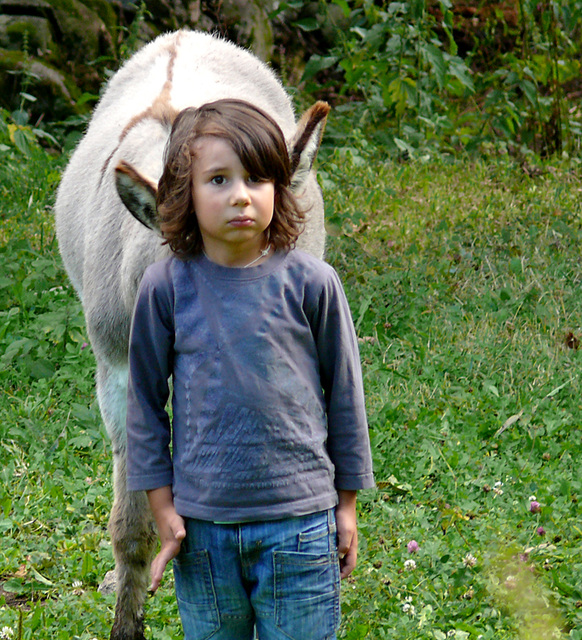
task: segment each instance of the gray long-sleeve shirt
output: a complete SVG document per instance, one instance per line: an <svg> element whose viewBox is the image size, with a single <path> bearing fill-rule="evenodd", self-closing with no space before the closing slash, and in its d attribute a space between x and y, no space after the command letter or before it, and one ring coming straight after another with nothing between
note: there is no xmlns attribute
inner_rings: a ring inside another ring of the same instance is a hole
<svg viewBox="0 0 582 640"><path fill-rule="evenodd" d="M263 264L246 269L221 267L202 256L185 262L173 257L150 266L144 275L137 298L131 334L127 424L128 446L128 490L148 490L172 484L177 512L186 517L226 522L271 519L302 515L333 507L337 502L337 490L367 489L374 485L358 348L348 305L339 279L331 266L296 249L288 253L278 252ZM169 394L168 378L173 375L172 422L165 409Z"/></svg>

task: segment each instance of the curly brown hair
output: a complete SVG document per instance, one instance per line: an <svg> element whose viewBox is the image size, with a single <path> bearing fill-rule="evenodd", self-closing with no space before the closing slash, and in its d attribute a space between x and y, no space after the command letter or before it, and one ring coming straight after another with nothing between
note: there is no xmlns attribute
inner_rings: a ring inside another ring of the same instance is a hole
<svg viewBox="0 0 582 640"><path fill-rule="evenodd" d="M195 158L194 143L202 137L217 137L225 140L230 144L248 173L262 180L272 180L274 184L274 214L268 230L270 241L274 248L286 250L293 248L304 226L305 212L301 210L290 188L291 177L291 164L284 136L278 124L262 110L244 101L229 99L222 99L197 108L191 107L181 111L174 122L165 153L164 170L159 182L156 201L163 237L174 253L181 257L195 256L203 251L203 243L194 208L192 190L192 169Z"/></svg>

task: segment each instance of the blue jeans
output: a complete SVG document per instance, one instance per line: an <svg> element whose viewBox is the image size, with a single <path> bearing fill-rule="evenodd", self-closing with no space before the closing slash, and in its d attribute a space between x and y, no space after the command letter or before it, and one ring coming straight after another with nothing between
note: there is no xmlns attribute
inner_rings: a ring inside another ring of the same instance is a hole
<svg viewBox="0 0 582 640"><path fill-rule="evenodd" d="M174 561L175 585L180 614L186 640L252 640L256 629L259 640L335 640L340 616L340 583L334 510L282 520L232 524L222 524L190 519L186 521L187 534L179 554Z"/></svg>

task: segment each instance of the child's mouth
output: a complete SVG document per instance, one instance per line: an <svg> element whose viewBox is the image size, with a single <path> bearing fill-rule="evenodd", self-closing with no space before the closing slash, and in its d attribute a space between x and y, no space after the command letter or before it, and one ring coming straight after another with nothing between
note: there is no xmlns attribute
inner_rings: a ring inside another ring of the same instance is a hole
<svg viewBox="0 0 582 640"><path fill-rule="evenodd" d="M253 224L253 220L250 218L247 217L243 218L236 218L230 221L229 225L236 227L244 227L249 226Z"/></svg>

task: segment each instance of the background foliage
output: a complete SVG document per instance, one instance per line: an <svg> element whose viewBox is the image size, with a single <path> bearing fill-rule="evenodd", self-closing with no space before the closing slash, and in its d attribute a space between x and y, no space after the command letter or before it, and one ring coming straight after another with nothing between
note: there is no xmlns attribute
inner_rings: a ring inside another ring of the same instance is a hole
<svg viewBox="0 0 582 640"><path fill-rule="evenodd" d="M564 2L521 0L517 2L467 2L453 3L449 0L377 3L369 0L353 3L337 0L319 4L320 20L333 21L330 7L341 7L344 22L340 21L334 46L324 54L311 56L303 76L308 90L317 91L314 80L348 98L344 108L368 134L387 148L408 154L434 152L457 154L460 150L487 153L491 147L522 155L535 154L546 156L565 151L571 155L579 153L580 111L568 98L579 98L581 2L574 0Z"/></svg>
<svg viewBox="0 0 582 640"><path fill-rule="evenodd" d="M275 66L290 85L299 86L301 96L327 97L337 113L337 140L360 133L392 155L410 156L508 153L519 158L535 156L578 155L582 114L578 105L580 86L582 1L578 0L516 0L488 1L414 0L408 3L371 0L300 0L256 2L200 0L192 11L151 0L115 9L103 0L81 3L87 0L66 0L76 6L75 20L62 0L50 0L42 38L35 11L22 0L10 10L22 14L0 23L0 104L12 112L16 124L36 123L39 129L62 137L63 127L73 132L99 96L99 79L105 79L141 44L163 30L183 26L213 30L255 49ZM58 73L62 74L60 82L47 82Z"/></svg>
<svg viewBox="0 0 582 640"><path fill-rule="evenodd" d="M360 496L361 560L343 591L343 638L545 640L552 637L582 640L581 478L576 465L582 453L580 376L582 328L582 292L579 251L582 229L578 88L580 9L579 2L434 3L292 2L273 5L270 18L316 43L324 28L329 46L279 69L295 85L298 106L325 96L335 105L318 162L329 232L328 257L345 283L360 342L378 489ZM31 76L12 111L0 110L0 628L0 638L68 639L108 638L114 601L96 589L113 562L106 526L111 500L111 456L94 397L93 360L80 307L61 267L50 206L69 151L82 130L84 116L57 121L33 113L36 79ZM147 604L148 637L163 640L181 637L169 575L163 587ZM139 20L130 31L137 39Z"/></svg>

